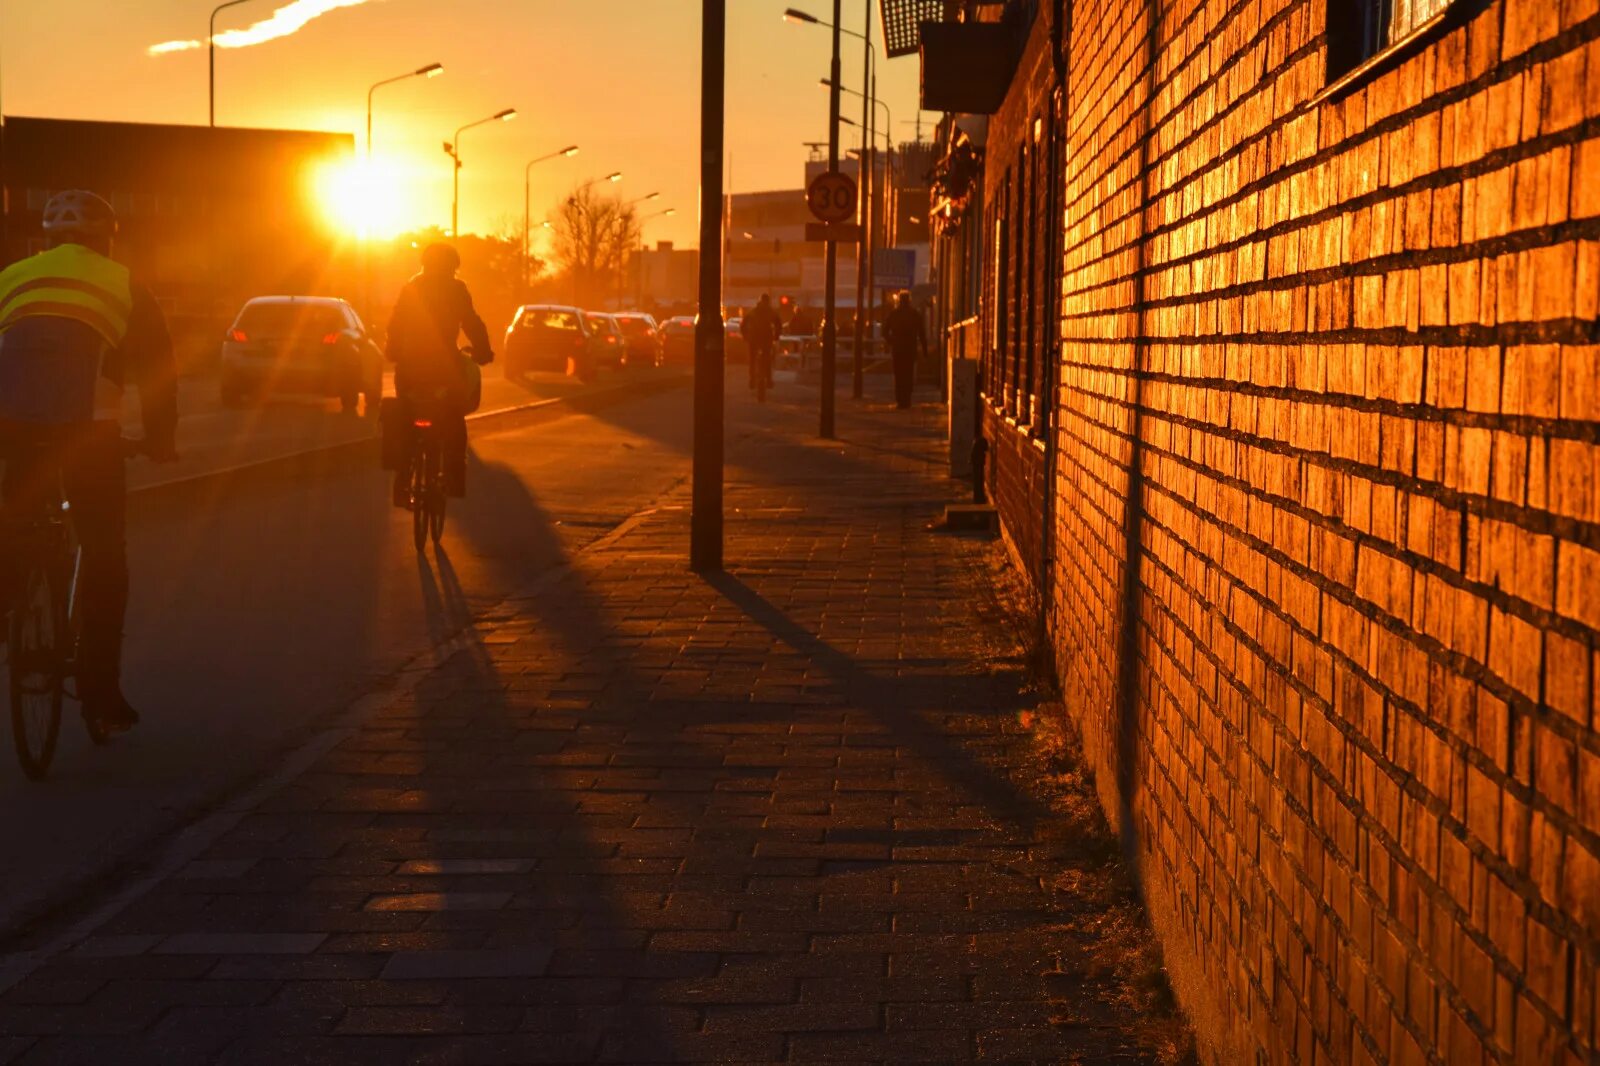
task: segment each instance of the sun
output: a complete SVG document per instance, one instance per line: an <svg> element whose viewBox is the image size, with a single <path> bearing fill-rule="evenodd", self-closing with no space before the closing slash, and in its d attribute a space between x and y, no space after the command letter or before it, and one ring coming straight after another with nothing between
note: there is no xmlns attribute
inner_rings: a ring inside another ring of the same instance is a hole
<svg viewBox="0 0 1600 1066"><path fill-rule="evenodd" d="M316 168L313 175L313 192L322 218L333 231L342 236L364 240L391 238L415 226L415 210L409 194L409 185L400 167L387 160L376 158L372 160L342 160L326 163Z"/></svg>

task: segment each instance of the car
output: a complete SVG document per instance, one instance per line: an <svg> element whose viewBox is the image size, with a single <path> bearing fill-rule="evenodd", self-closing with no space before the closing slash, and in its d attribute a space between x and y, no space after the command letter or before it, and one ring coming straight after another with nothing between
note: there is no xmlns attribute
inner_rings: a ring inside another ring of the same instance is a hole
<svg viewBox="0 0 1600 1066"><path fill-rule="evenodd" d="M245 303L222 339L220 362L220 397L224 406L238 407L248 395L296 393L339 398L343 411L355 413L358 396L365 395L367 415L376 416L383 385L383 354L352 307L343 298L283 295L255 297Z"/></svg>
<svg viewBox="0 0 1600 1066"><path fill-rule="evenodd" d="M748 360L748 346L743 336L743 317L730 317L725 324L725 359L729 362L744 362Z"/></svg>
<svg viewBox="0 0 1600 1066"><path fill-rule="evenodd" d="M503 348L504 371L508 378L519 379L533 372L551 372L567 374L585 379L591 376L595 364L592 334L584 313L576 307L559 305L532 304L519 307L505 333Z"/></svg>
<svg viewBox="0 0 1600 1066"><path fill-rule="evenodd" d="M594 343L596 364L611 369L620 369L625 362L626 346L623 331L608 312L584 312Z"/></svg>
<svg viewBox="0 0 1600 1066"><path fill-rule="evenodd" d="M641 312L620 312L611 316L621 329L626 347L626 361L628 366L655 367L661 362L661 343L656 320L651 315Z"/></svg>
<svg viewBox="0 0 1600 1066"><path fill-rule="evenodd" d="M675 316L662 323L659 330L662 353L663 364L693 364L695 357L695 319L691 316Z"/></svg>

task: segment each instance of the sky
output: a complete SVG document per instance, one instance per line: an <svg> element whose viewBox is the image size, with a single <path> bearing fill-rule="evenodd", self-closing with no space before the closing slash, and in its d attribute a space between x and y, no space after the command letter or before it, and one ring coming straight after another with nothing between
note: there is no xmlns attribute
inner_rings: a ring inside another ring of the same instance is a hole
<svg viewBox="0 0 1600 1066"><path fill-rule="evenodd" d="M522 220L524 164L574 142L581 153L533 166L531 212L535 229L577 182L618 170L625 174L614 190L626 200L660 192L640 213L674 207L677 214L647 221L645 238L695 245L697 236L700 0L249 0L218 15L219 43L272 36L249 28L268 19L292 33L246 47L217 48L217 124L351 132L362 146L368 88L375 82L438 61L446 70L436 79L413 78L376 90L373 151L407 229L449 223L452 170L442 147L460 126L514 106L516 120L471 128L461 138L461 230L490 232ZM0 105L6 115L205 124L208 52L201 46L151 54L150 47L173 41L204 41L211 0L0 0ZM729 0L727 144L735 192L800 187L808 142L826 140L829 31L781 19L789 4L828 18L828 0ZM879 57L878 90L895 117L897 141L915 137L918 61L914 56L886 61ZM843 0L843 25L861 32L871 2L878 48L883 47L876 0ZM863 62L860 39L843 37L843 84L860 88ZM861 100L846 95L844 112L859 120ZM840 136L851 145L860 133L844 126ZM924 115L924 135L930 135L934 116Z"/></svg>

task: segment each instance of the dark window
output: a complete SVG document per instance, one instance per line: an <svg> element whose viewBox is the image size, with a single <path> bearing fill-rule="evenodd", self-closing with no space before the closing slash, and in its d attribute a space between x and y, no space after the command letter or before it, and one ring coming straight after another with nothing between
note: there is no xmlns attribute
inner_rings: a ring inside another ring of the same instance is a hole
<svg viewBox="0 0 1600 1066"><path fill-rule="evenodd" d="M1444 13L1455 0L1327 0L1328 72L1330 80L1340 77L1388 49L1402 43L1423 30Z"/></svg>

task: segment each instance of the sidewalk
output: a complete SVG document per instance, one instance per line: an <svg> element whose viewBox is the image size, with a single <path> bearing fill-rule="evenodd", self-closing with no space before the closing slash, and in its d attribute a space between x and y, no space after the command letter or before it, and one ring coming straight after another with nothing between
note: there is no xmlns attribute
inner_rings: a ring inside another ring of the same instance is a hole
<svg viewBox="0 0 1600 1066"><path fill-rule="evenodd" d="M234 813L188 865L128 890L133 899L57 951L44 950L0 999L0 1062L442 1063L993 1060L1132 1064L1174 1062L1184 1038L1104 828L1064 746L1048 742L1050 708L1026 686L1020 645L995 590L999 546L926 529L961 488L940 476L937 407L902 412L840 400L840 442L815 440L815 391L782 387L763 430L734 447L729 463L727 574L706 580L686 571L688 486L478 621L474 638L309 754L304 768ZM438 558L424 592L451 604L452 568Z"/></svg>

